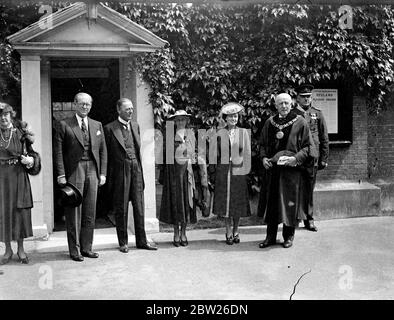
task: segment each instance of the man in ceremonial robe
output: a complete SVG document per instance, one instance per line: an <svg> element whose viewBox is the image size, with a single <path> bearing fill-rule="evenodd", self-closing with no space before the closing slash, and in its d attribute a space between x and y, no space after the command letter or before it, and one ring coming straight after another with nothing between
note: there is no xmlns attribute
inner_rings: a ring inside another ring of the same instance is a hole
<svg viewBox="0 0 394 320"><path fill-rule="evenodd" d="M278 114L269 118L265 123L260 141L260 154L265 170L265 177L261 190L258 215L263 217L267 227L267 235L265 240L259 244L260 249L276 244L277 226L283 222L283 247L288 248L292 246L298 221L306 219L304 206L307 194L301 187L305 165L313 163L310 158L313 153L309 152L314 149L309 129L306 120L301 116L291 112L292 98L286 93L281 93L274 99Z"/></svg>

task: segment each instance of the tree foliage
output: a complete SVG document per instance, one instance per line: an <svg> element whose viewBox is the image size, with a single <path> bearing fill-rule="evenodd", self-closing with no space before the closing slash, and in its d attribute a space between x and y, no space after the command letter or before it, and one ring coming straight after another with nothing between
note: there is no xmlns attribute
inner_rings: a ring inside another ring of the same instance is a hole
<svg viewBox="0 0 394 320"><path fill-rule="evenodd" d="M340 29L338 7L305 5L272 5L252 4L232 7L208 4L191 5L155 4L133 4L129 5L109 4L131 19L151 30L170 43L169 47L160 52L139 57L137 66L153 89L151 99L157 116L156 120L159 125L164 116L173 109L184 108L191 112L207 127L216 124L219 108L228 101L237 101L245 107L245 122L253 128L261 124L272 106L272 95L283 90L291 92L295 86L307 82L317 85L324 83L351 83L354 90L363 92L368 98L371 110L378 111L384 106L384 95L388 92L393 81L393 64L392 53L394 29L394 9L390 6L375 6L353 7L353 29Z"/></svg>
<svg viewBox="0 0 394 320"><path fill-rule="evenodd" d="M337 6L290 5L280 4L272 5L254 4L235 6L223 6L216 4L181 4L136 3L126 4L105 2L110 6L169 42L169 46L152 54L137 56L134 66L152 87L151 101L154 108L156 123L160 124L162 120L172 109L185 108L191 112L207 127L215 124L220 106L229 101L239 101L246 109L246 122L253 127L263 119L271 104L272 94L282 90L290 90L299 84L309 82L318 85L322 82L336 81L352 83L355 89L362 91L369 97L371 109L378 110L384 106L384 96L388 91L393 80L393 68L392 51L394 36L394 9L390 6L376 6L353 7L353 29L341 29L338 24L339 16ZM39 4L15 4L10 1L3 1L0 5L0 62L1 66L0 89L4 97L18 86L20 77L18 56L6 41L5 37L40 19ZM51 1L54 11L70 3L62 1Z"/></svg>
<svg viewBox="0 0 394 320"><path fill-rule="evenodd" d="M295 86L309 81L317 87L321 84L344 84L352 90L359 91L368 97L370 109L375 112L384 107L384 96L390 90L393 80L394 9L390 6L376 5L353 7L353 29L340 29L338 6L295 5L275 4L271 5L255 4L232 6L213 4L180 4L136 3L126 4L105 2L111 7L168 41L169 45L153 53L137 55L134 63L129 67L136 69L152 89L150 96L157 127L161 125L166 116L175 109L183 108L192 113L199 122L199 126L210 127L217 124L220 107L228 101L237 101L245 107L244 124L256 132L271 112L273 95L284 90L292 94ZM10 1L0 6L0 88L2 96L17 92L20 77L18 57L4 38L40 18L36 4L22 6L14 5ZM64 2L52 2L54 9L68 4Z"/></svg>

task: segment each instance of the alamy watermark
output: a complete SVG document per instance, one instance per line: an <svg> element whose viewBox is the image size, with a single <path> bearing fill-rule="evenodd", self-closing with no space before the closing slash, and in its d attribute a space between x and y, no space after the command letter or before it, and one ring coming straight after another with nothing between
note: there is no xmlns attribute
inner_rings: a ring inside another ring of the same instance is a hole
<svg viewBox="0 0 394 320"><path fill-rule="evenodd" d="M341 29L353 29L353 11L351 6L349 5L343 5L341 6L340 6L338 11L339 15L339 19L338 24Z"/></svg>
<svg viewBox="0 0 394 320"><path fill-rule="evenodd" d="M49 290L53 289L53 270L51 266L45 264L40 266L38 271L41 276L40 276L38 281L38 285L41 290Z"/></svg>
<svg viewBox="0 0 394 320"><path fill-rule="evenodd" d="M53 27L53 15L52 17L53 10L52 6L45 4L40 4L38 11L40 14L44 13L44 15L40 17L39 21L38 22L39 27L44 30L45 29L52 29Z"/></svg>
<svg viewBox="0 0 394 320"><path fill-rule="evenodd" d="M342 290L346 290L346 291L354 289L353 288L353 270L351 266L347 265L341 265L338 270L338 271L341 275L338 281L339 288Z"/></svg>
<svg viewBox="0 0 394 320"><path fill-rule="evenodd" d="M167 121L164 135L160 130L154 129L150 129L143 131L141 138L143 143L142 156L145 160L154 152L155 163L159 165L164 164L184 164L188 162L192 164L205 165L228 164L232 165L234 175L245 175L249 173L251 169L251 130L241 128L231 131L225 128L217 129L201 129L195 130L191 128L184 129L181 134L177 132L173 121ZM232 136L232 142L229 141Z"/></svg>

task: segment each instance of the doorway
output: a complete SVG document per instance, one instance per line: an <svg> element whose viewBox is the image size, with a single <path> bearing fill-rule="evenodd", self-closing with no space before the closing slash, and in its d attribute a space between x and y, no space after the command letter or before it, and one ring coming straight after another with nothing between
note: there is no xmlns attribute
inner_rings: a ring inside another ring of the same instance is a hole
<svg viewBox="0 0 394 320"><path fill-rule="evenodd" d="M112 121L117 118L116 103L120 95L119 70L119 59L54 59L50 61L51 67L51 87L52 119L53 137L57 122L75 114L75 108L73 102L75 94L79 92L85 92L92 96L93 100L92 107L89 117L100 122L104 125ZM99 187L96 216L96 228L114 227L113 221L109 217L107 202L105 199L105 190ZM56 172L54 168L54 231L65 230L64 219L64 210L59 204L59 192L56 181Z"/></svg>

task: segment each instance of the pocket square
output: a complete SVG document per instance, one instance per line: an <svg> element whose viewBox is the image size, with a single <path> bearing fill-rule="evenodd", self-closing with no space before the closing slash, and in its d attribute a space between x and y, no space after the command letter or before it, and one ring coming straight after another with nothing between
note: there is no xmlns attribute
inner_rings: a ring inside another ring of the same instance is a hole
<svg viewBox="0 0 394 320"><path fill-rule="evenodd" d="M101 131L99 129L96 134L97 136L101 135Z"/></svg>

